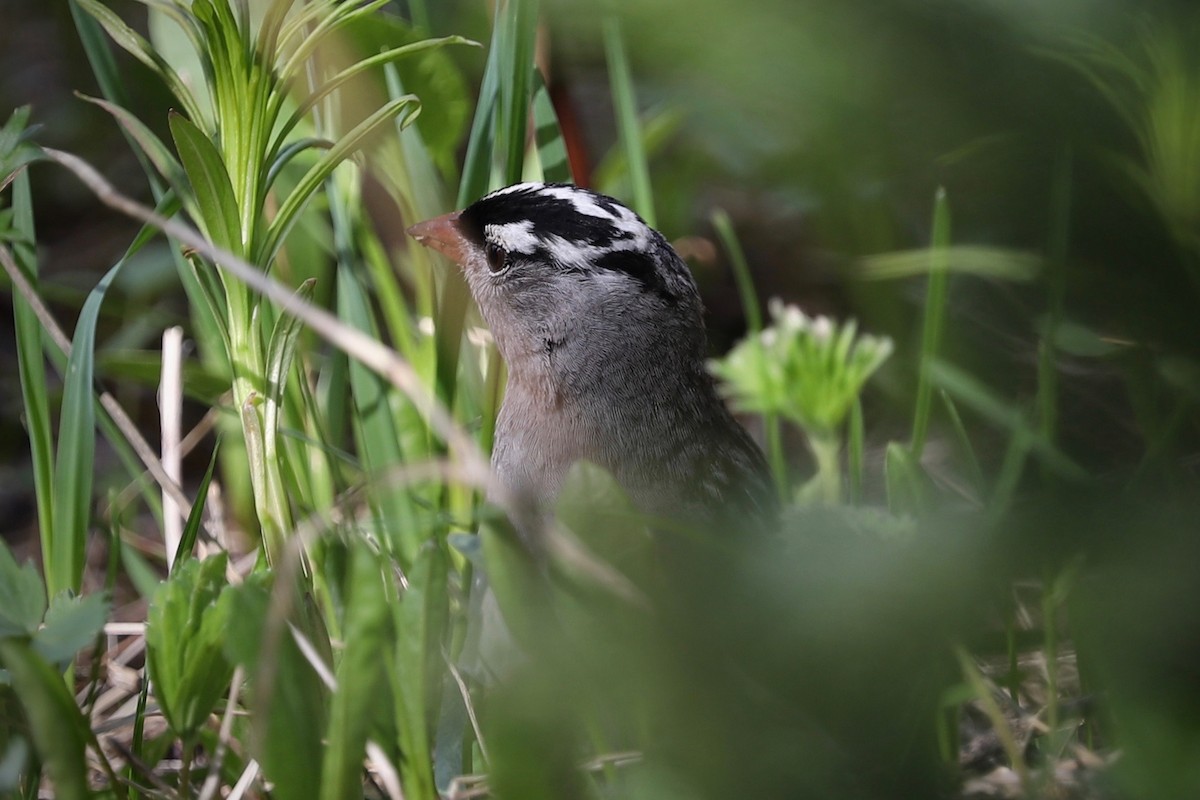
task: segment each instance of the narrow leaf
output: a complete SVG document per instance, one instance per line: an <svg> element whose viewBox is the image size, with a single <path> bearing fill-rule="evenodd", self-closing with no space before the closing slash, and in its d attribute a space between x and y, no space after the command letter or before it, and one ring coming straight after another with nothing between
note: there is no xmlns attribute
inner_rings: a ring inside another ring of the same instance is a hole
<svg viewBox="0 0 1200 800"><path fill-rule="evenodd" d="M48 556L53 534L55 488L53 480L54 466L52 428L44 358L44 332L28 300L15 290L12 299L14 313L17 355L26 429L30 446L40 537L43 547L43 559ZM33 244L36 239L33 216L32 199L28 174L23 171L15 180L13 188L14 226L21 240L13 244L13 257L35 289L38 285L38 264Z"/></svg>
<svg viewBox="0 0 1200 800"><path fill-rule="evenodd" d="M383 125L404 112L409 112L400 124L410 124L419 112L419 101L410 95L389 102L366 118L337 142L321 159L308 170L282 204L268 231L265 240L255 254L257 263L269 263L274 257L286 236L309 198L342 161L365 145L371 136Z"/></svg>
<svg viewBox="0 0 1200 800"><path fill-rule="evenodd" d="M635 211L652 227L656 225L656 217L646 155L641 139L635 90L624 48L619 19L614 13L604 19L603 36L620 141L628 162L633 192L633 203Z"/></svg>
<svg viewBox="0 0 1200 800"><path fill-rule="evenodd" d="M117 44L156 73L184 108L189 116L195 119L203 119L202 113L191 93L178 75L156 51L147 40L123 22L117 14L97 0L73 0L97 21Z"/></svg>
<svg viewBox="0 0 1200 800"><path fill-rule="evenodd" d="M191 556L202 522L204 509L210 485L214 474L220 447L219 438L212 453L208 467L200 485L197 490L196 497L185 525L172 567L171 572L177 571L183 562Z"/></svg>
<svg viewBox="0 0 1200 800"><path fill-rule="evenodd" d="M539 70L534 71L535 88L532 106L532 111L538 155L544 179L550 182L571 183L575 182L571 169L564 137L546 85Z"/></svg>
<svg viewBox="0 0 1200 800"><path fill-rule="evenodd" d="M201 218L198 222L215 244L237 254L244 252L239 213L231 181L219 151L202 131L193 122L173 112L169 118L170 129L192 188Z"/></svg>

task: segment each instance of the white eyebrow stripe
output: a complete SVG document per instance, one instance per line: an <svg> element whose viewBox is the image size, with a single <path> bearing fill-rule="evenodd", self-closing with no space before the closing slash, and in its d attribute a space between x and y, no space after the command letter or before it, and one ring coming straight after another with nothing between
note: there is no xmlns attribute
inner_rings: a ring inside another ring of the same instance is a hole
<svg viewBox="0 0 1200 800"><path fill-rule="evenodd" d="M528 182L511 185L494 191L486 196L491 197L501 196L524 190L537 190L541 185L536 183Z"/></svg>
<svg viewBox="0 0 1200 800"><path fill-rule="evenodd" d="M531 253L535 251L540 243L540 239L533 233L534 223L530 220L501 224L490 224L485 226L484 231L485 238L496 244L508 252Z"/></svg>
<svg viewBox="0 0 1200 800"><path fill-rule="evenodd" d="M611 221L616 221L616 217L612 213L595 202L591 195L581 190L568 187L547 187L541 191L551 197L568 201L578 213Z"/></svg>

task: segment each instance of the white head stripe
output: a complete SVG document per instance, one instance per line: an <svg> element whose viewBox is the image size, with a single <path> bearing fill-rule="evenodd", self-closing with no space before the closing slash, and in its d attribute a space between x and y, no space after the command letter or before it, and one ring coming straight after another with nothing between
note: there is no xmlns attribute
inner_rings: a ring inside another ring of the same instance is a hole
<svg viewBox="0 0 1200 800"><path fill-rule="evenodd" d="M485 237L508 252L531 253L535 251L539 243L539 239L533 233L534 223L530 220L523 220L519 222L486 225L484 231Z"/></svg>

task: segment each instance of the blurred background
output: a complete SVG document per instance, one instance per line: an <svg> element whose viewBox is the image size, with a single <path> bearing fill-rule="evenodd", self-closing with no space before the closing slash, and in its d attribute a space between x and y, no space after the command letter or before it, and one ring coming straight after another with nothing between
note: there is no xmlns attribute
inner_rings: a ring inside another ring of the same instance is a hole
<svg viewBox="0 0 1200 800"><path fill-rule="evenodd" d="M713 354L726 352L747 330L733 272L713 232L712 213L729 212L762 301L779 296L813 313L856 318L864 330L893 338L897 350L863 396L871 497L882 503L884 444L905 435L913 410L927 277L919 252L930 245L935 194L946 190L953 252L942 356L991 389L962 419L986 473L1002 472L1018 416L1034 410L1046 330L1051 330L1057 399L1051 409L1056 449L1093 478L1076 484L1030 468L1015 482L1015 500L995 525L956 527L955 517L982 505L962 484L949 420L937 424L922 465L950 500L914 560L848 565L846 592L870 586L906 587L895 618L864 615L850 630L871 630L868 662L883 648L897 658L832 685L843 700L861 690L861 679L901 681L922 675L930 662L902 654L941 647L942 637L995 619L985 599L1016 578L1053 579L1084 558L1089 567L1071 592L1072 635L1087 654L1094 693L1123 731L1129 796L1188 797L1200 781L1200 496L1200 102L1200 17L1193 0L740 0L657 0L612 4L544 0L538 52L579 181L629 200L601 32L603 14L615 7L631 60L660 229L686 254L706 297ZM147 196L140 170L112 118L72 93L97 93L65 3L0 0L0 113L31 103L41 142L79 154L134 196ZM65 324L136 231L61 170L36 168L33 174L44 292ZM103 311L100 348L154 348L162 327L187 320L187 308L165 245L149 248L123 273ZM34 535L32 490L12 341L11 306L0 310L0 452L0 531L16 545ZM441 179L454 186L486 53L460 47L427 103L448 143ZM485 3L458 0L390 8L438 35L458 33L486 43L491 28ZM139 64L116 50L135 114L165 132L169 95ZM398 248L405 221L379 191L372 208L384 235ZM775 610L805 606L822 582L816 565ZM153 389L122 386L124 406L154 418ZM824 622L800 619L781 650L793 656ZM143 5L116 0L107 3L134 27L146 28ZM815 544L811 564L838 563L843 541L830 550ZM789 584L791 576L761 577L759 563L738 580ZM782 790L766 768L757 787L764 798ZM819 692L810 685L794 707L819 706ZM821 756L816 734L790 743ZM871 694L861 719L878 714L882 697ZM921 632L891 643L884 628ZM743 740L748 751L769 735L757 730ZM837 672L816 653L807 667ZM798 446L794 469L811 469ZM756 664L782 670L769 652ZM688 746L720 748L702 737Z"/></svg>

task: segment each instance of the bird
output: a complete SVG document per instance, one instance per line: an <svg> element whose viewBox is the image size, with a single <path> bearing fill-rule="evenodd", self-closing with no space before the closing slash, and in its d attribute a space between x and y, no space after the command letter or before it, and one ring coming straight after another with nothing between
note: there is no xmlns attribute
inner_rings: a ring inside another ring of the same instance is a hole
<svg viewBox="0 0 1200 800"><path fill-rule="evenodd" d="M627 206L609 196L570 184L527 182L495 190L463 209L415 225L406 230L416 241L456 262L507 366L507 381L494 432L491 468L503 487L536 514L548 514L572 465L583 459L608 471L640 512L654 518L713 529L770 525L778 505L763 452L725 406L706 367L707 345L701 298L689 268L664 237Z"/></svg>

